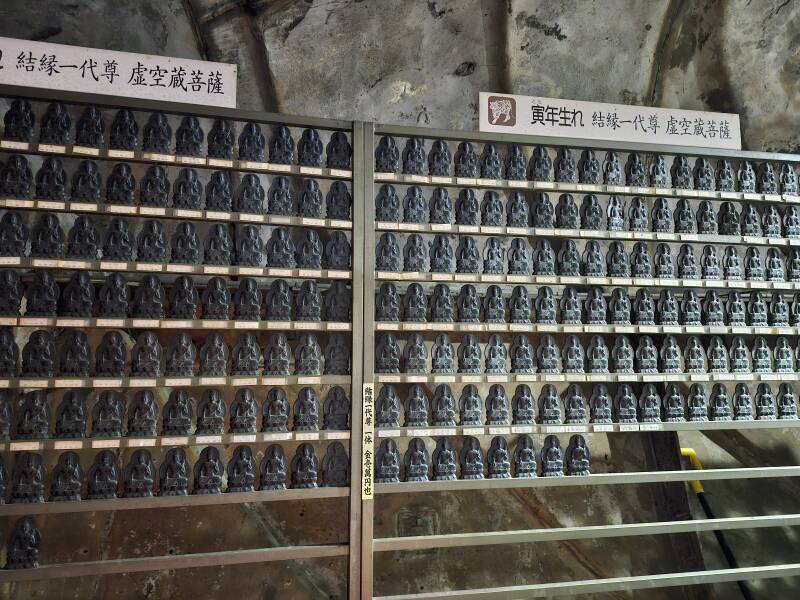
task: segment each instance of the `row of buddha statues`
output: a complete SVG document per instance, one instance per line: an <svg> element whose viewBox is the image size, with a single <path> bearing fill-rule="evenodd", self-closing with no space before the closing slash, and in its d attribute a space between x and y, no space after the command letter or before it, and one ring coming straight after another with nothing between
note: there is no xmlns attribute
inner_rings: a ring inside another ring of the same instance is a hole
<svg viewBox="0 0 800 600"><path fill-rule="evenodd" d="M430 151L426 152L424 139L417 137L406 138L402 154L394 137L386 135L380 138L375 150L375 171L379 173L396 173L450 177L543 181L571 183L666 187L686 189L776 193L782 192L796 194L798 189L797 176L792 163L780 163L777 167L768 161L762 161L756 169L751 162L743 159L735 171L729 159L719 158L714 168L704 156L698 156L692 166L686 156L677 154L668 168L666 156L658 154L649 155L646 162L639 153L630 153L623 167L619 152L607 150L602 164L593 149L585 149L577 159L572 148L559 147L554 160L545 146L536 145L527 158L522 145L507 144L505 157L501 156L497 144L484 143L480 156L470 141L460 141L453 155L446 140L438 139L433 141Z"/></svg>
<svg viewBox="0 0 800 600"><path fill-rule="evenodd" d="M676 422L691 422L796 419L798 415L797 398L793 384L785 382L779 385L776 394L769 383L763 382L758 385L754 399L747 383L737 383L732 399L724 383L714 384L709 398L704 384L693 382L685 398L679 384L669 383L663 387L650 383L642 385L638 395L630 384L619 384L614 395L604 383L594 384L587 396L581 384L571 383L561 395L553 384L543 384L537 399L527 384L518 384L510 401L502 384L492 384L484 401L475 385L464 385L457 400L449 384L436 385L431 399L425 388L418 384L410 385L403 400L394 386L386 385L381 388L376 403L376 421L379 428L400 428L402 412L402 427L447 427L483 425L535 425L585 424Z"/></svg>
<svg viewBox="0 0 800 600"><path fill-rule="evenodd" d="M519 436L512 453L506 439L501 436L494 437L485 456L478 439L472 436L465 436L459 452L448 437L437 438L434 452L429 453L424 440L417 438L410 440L402 459L394 439L383 439L376 454L375 473L375 483L397 483L401 481L412 482L485 479L501 479L515 477L536 477L538 471L542 477L586 476L590 474L590 451L583 436L576 434L571 437L565 453L557 436L549 435L545 437L541 451L537 454L532 438L527 435Z"/></svg>
<svg viewBox="0 0 800 600"><path fill-rule="evenodd" d="M96 219L83 215L76 217L68 233L64 232L57 216L52 213L42 213L30 230L21 214L9 210L0 220L0 256L95 260L101 255L103 260L191 264L257 266L317 269L349 269L351 265L351 244L343 230L331 230L326 244L315 229L301 229L293 238L291 230L283 227L272 228L269 239L265 242L259 226L248 224L234 227L221 223L211 224L202 243L193 222L185 221L178 223L169 239L162 222L154 219L145 220L136 236L131 230L131 221L116 217L104 223L105 227L101 235Z"/></svg>
<svg viewBox="0 0 800 600"><path fill-rule="evenodd" d="M128 352L127 337L117 330L106 331L93 353L86 331L79 329L63 330L59 335L49 330L34 330L20 352L11 328L2 328L0 332L0 377L51 377L56 376L89 377L93 370L96 377L121 377L128 373L134 377L189 376L261 375L345 375L349 375L351 368L351 350L349 340L340 333L328 334L324 353L314 333L301 333L292 348L284 333L272 333L267 345L262 349L255 333L241 333L232 349L228 345L223 334L219 332L208 333L198 345L186 331L178 332L164 349L154 331L140 331L132 348Z"/></svg>
<svg viewBox="0 0 800 600"><path fill-rule="evenodd" d="M539 286L535 297L531 297L526 286L516 285L507 300L500 285L489 285L482 297L474 285L465 283L454 297L448 284L436 284L429 298L420 283L410 283L401 297L394 283L384 281L379 288L375 302L375 317L378 322L490 323L535 324L551 325L558 324L699 326L800 326L800 292L787 301L783 292L774 292L771 296L755 289L747 295L732 289L723 294L712 288L701 297L693 289L675 290L664 288L657 295L640 287L632 298L624 288L615 288L607 298L600 287L591 287L584 293L566 285L558 298L549 286Z"/></svg>
<svg viewBox="0 0 800 600"><path fill-rule="evenodd" d="M108 127L100 107L93 105L84 106L77 120L73 136L72 119L67 108L60 102L49 103L40 120L38 140L40 144L67 145L71 143L83 147L133 151L140 147L145 152L191 156L203 156L205 152L209 158L233 159L236 134L234 123L227 119L216 119L206 136L197 117L183 116L174 134L167 115L158 111L150 113L139 136L139 124L134 113L126 108L118 109ZM268 141L259 123L247 121L238 137L238 158L242 160L319 167L323 165L323 143L317 130L312 128L305 129L296 145L289 128L279 124L274 124ZM30 142L34 139L37 119L30 102L25 99L14 99L4 115L3 140ZM352 147L345 131L333 131L325 150L325 163L327 167L337 169L351 169ZM204 153L204 138L208 144Z"/></svg>
<svg viewBox="0 0 800 600"><path fill-rule="evenodd" d="M64 393L52 419L48 391L35 390L20 396L18 402L12 402L7 392L0 393L0 440L80 439L85 436L107 438L124 436L133 437L152 437L158 435L160 419L160 436L182 435L237 434L264 432L316 431L321 429L344 431L350 428L350 400L343 388L335 386L329 389L321 404L316 389L309 387L301 388L292 406L282 388L270 388L262 402L258 402L256 390L246 387L238 389L228 409L221 389L205 388L199 403L184 389L172 389L166 403L161 408L153 389L138 390L128 405L125 394L115 390L103 390L98 393L91 411L88 406L88 393L81 390L70 390Z"/></svg>
<svg viewBox="0 0 800 600"><path fill-rule="evenodd" d="M666 197L655 198L650 209L646 198L634 196L626 212L625 196L609 195L605 208L596 194L586 194L579 209L572 194L561 194L555 208L546 192L536 192L530 204L524 192L516 191L510 193L504 207L501 195L496 191L485 191L480 202L471 188L461 189L454 206L446 188L435 187L428 200L419 186L409 186L401 203L394 186L384 183L379 189L375 202L376 220L387 222L451 224L455 215L455 225L554 228L575 230L680 233L710 235L742 235L795 238L800 237L800 210L794 205L789 205L781 212L775 204L767 204L760 210L750 203L744 203L739 211L735 202L725 201L716 206L709 200L694 201L684 198L676 200L673 208Z"/></svg>
<svg viewBox="0 0 800 600"><path fill-rule="evenodd" d="M733 336L729 345L718 335L708 336L704 343L698 335L687 336L682 350L674 335L662 335L660 349L650 335L640 335L634 345L626 335L616 335L609 346L602 335L592 335L586 349L577 334L567 336L561 349L551 334L540 335L536 349L525 334L516 334L508 345L500 334L491 334L483 346L474 334L463 334L456 351L447 333L439 333L429 348L419 333L410 333L406 338L402 352L395 334L385 333L378 338L375 353L375 369L377 373L440 374L534 374L682 373L791 373L800 372L796 354L800 355L800 345L795 352L786 337L778 337L770 344L764 336L755 336L750 349L742 336Z"/></svg>
<svg viewBox="0 0 800 600"><path fill-rule="evenodd" d="M211 277L199 291L192 277L181 275L166 285L155 275L147 274L137 281L129 282L124 274L116 272L105 275L102 284L95 285L87 271L74 271L67 281L59 283L50 271L45 269L34 271L23 281L15 270L0 270L0 315L19 316L24 312L25 317L44 317L42 316L161 319L258 320L291 321L329 321L350 322L352 309L352 291L344 280L332 280L324 292L316 280L303 280L295 290L283 279L273 280L265 290L258 280L250 277L239 278L237 287L231 290L225 277Z"/></svg>
<svg viewBox="0 0 800 600"><path fill-rule="evenodd" d="M15 523L6 543L6 563L4 569L9 570L35 568L39 567L39 551L41 544L41 533L32 517L21 517Z"/></svg>
<svg viewBox="0 0 800 600"><path fill-rule="evenodd" d="M79 163L70 178L60 158L46 157L34 177L25 155L13 154L4 162L0 157L0 196L21 199L34 199L132 206L155 207L290 216L351 220L352 196L345 181L333 181L325 195L316 179L303 179L299 189L294 189L287 176L273 176L266 192L259 176L252 173L245 173L238 184L234 185L229 171L214 171L204 185L200 172L192 168L181 168L171 184L169 177L169 170L163 165L151 165L138 183L129 163L116 163L106 177L105 187L100 169L95 161L85 160Z"/></svg>
<svg viewBox="0 0 800 600"><path fill-rule="evenodd" d="M743 258L739 247L728 245L720 252L715 245L707 244L696 255L694 246L687 243L681 245L675 258L670 244L659 242L652 257L646 241L636 241L629 253L621 240L611 241L604 253L599 240L585 240L582 252L574 239L563 239L557 252L548 238L538 238L533 248L521 237L512 238L506 250L503 238L487 237L481 250L475 237L460 235L454 251L449 234L436 234L430 242L418 233L406 235L402 253L396 234L386 232L381 234L376 247L376 269L382 271L432 273L477 273L500 275L547 276L625 277L768 281L800 281L800 247L791 248L788 258L781 249L774 247L767 249L763 258L758 246L745 247Z"/></svg>
<svg viewBox="0 0 800 600"><path fill-rule="evenodd" d="M0 460L0 498L5 499L7 490L10 503L32 503L48 501L73 501L117 498L121 487L121 498L186 495L191 494L213 494L225 492L251 492L257 490L278 490L287 488L346 487L349 483L350 458L341 442L328 443L320 465L313 445L305 443L299 445L290 466L281 446L276 444L267 447L259 466L253 449L246 445L236 446L226 467L216 446L204 447L193 466L187 460L187 449L179 447L168 449L158 469L148 449L138 449L130 453L127 464L121 470L116 454L108 449L98 453L85 475L77 454L71 451L59 454L58 461L49 475L41 455L36 453L19 453L9 478ZM291 485L287 474L291 467Z"/></svg>

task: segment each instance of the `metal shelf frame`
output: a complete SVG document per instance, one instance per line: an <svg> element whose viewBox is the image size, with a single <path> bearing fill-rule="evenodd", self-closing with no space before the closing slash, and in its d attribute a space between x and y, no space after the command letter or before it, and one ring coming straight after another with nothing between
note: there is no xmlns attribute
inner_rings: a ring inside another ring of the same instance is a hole
<svg viewBox="0 0 800 600"><path fill-rule="evenodd" d="M374 552L407 551L440 548L453 548L527 543L537 542L577 540L711 531L800 526L800 514L709 519L697 519L677 521L613 524L593 526L564 527L560 528L461 533L457 534L379 538L374 539Z"/></svg>
<svg viewBox="0 0 800 600"><path fill-rule="evenodd" d="M737 202L777 204L800 204L800 196L792 194L783 194L717 191L711 191L677 188L644 187L621 185L606 185L520 180L491 179L456 177L444 177L424 175L412 175L389 173L375 173L375 180L380 183L395 183L401 185L432 186L454 188L473 188L495 190L553 193L589 194L655 197L664 197L672 199L691 198L701 200L732 201ZM697 153L695 148L694 155L705 156L704 152ZM553 147L552 142L545 145ZM609 149L604 144L603 149Z"/></svg>
<svg viewBox="0 0 800 600"><path fill-rule="evenodd" d="M186 320L93 319L2 317L1 326L36 327L138 328L157 329L351 332L354 341L362 334L363 228L364 195L363 172L363 124L351 121L300 117L269 113L0 85L0 95L7 98L21 97L36 102L59 101L69 105L95 105L110 111L123 107L147 113L161 111L173 115L236 121L347 132L354 150L353 169L347 170L145 153L140 150L131 153L102 149L96 151L71 145L58 146L0 141L0 152L60 156L80 160L87 159L224 170L348 182L353 198L352 221L345 220L140 206L121 206L90 202L0 198L0 209L143 219L154 218L340 230L346 232L353 249L351 270L279 269L263 267L200 265L2 257L0 267L26 271L42 268L58 271L125 271L166 277L184 275L303 279L351 281L353 323ZM126 511L274 502L323 501L347 497L350 517L345 543L261 548L181 555L126 558L106 561L45 564L36 569L0 572L0 583L192 568L335 557L346 558L346 579L357 583L349 586L348 597L352 600L361 597L357 575L360 563L360 496L346 487L197 495L0 505L0 517L13 518L25 515L66 515L74 513ZM346 385L352 399L352 431L335 431L175 436L168 437L61 440L16 440L0 444L1 452L12 452L102 448L168 447L213 444L257 443L341 440L349 449L353 481L360 479L360 399L362 387L360 346L352 344L352 375L342 376L229 377L89 378L62 377L17 379L1 382L8 387L105 388L168 386L199 386Z"/></svg>
<svg viewBox="0 0 800 600"><path fill-rule="evenodd" d="M350 487L320 487L311 489L296 489L210 494L196 494L181 496L160 496L136 498L123 498L71 501L50 501L42 503L10 504L0 505L0 517L33 515L68 514L105 511L134 510L148 510L166 508L179 508L267 502L296 501L329 498L349 497Z"/></svg>
<svg viewBox="0 0 800 600"><path fill-rule="evenodd" d="M373 557L375 553L587 539L763 528L800 526L798 514L762 515L724 519L701 519L511 531L489 531L406 537L373 538L374 502L391 494L413 495L437 492L466 492L486 490L682 483L696 481L747 480L800 476L800 466L715 469L700 471L681 471L678 457L655 470L621 473L594 473L586 477L547 477L414 482L374 485L375 497L362 503L362 597L383 600L462 599L550 597L617 590L649 589L800 575L800 564L646 575L480 589L427 591L423 593L384 595L373 589ZM501 334L506 342L516 333L639 335L794 335L792 327L676 326L626 326L577 324L443 323L379 322L375 320L375 289L384 281L392 281L401 292L412 282L420 283L427 293L440 281L456 287L470 283L482 291L491 284L500 285L506 295L514 285L524 285L532 295L538 286L626 288L631 296L640 286L656 291L668 287L680 295L682 289L793 292L798 284L787 281L731 281L719 280L390 272L376 270L374 280L364 281L364 384L400 384L548 382L639 382L644 381L719 382L796 381L798 374L736 373L624 374L376 374L374 352L376 333L393 332L402 341L412 333L432 335L439 331L480 334ZM421 224L375 221L373 199L383 184L455 188L477 188L508 191L563 193L704 199L790 206L800 202L796 195L687 190L667 188L595 185L377 173L371 160L363 179L366 187L365 260L367 270L374 265L376 239L382 232L456 235L618 241L645 240L652 243L779 247L786 251L800 242L787 238L617 231L593 231L519 227L468 226L449 224ZM571 433L621 435L641 431L677 452L677 432L728 430L749 431L795 428L800 421L770 421L688 422L536 425L486 425L447 427L392 427L375 429L374 449L382 439L474 435L482 437L500 435ZM512 143L527 147L594 149L645 153L800 163L800 155L775 153L701 149L686 147L443 130L414 127L367 124L373 135L366 135L364 152L373 152L381 135L392 135L403 148L403 138L416 137L431 140Z"/></svg>
<svg viewBox="0 0 800 600"><path fill-rule="evenodd" d="M609 578L600 579L477 589L384 596L376 596L374 600L437 600L442 599L453 600L517 600L521 598L545 598L618 591L642 590L704 584L800 576L800 563L791 564L685 572Z"/></svg>
<svg viewBox="0 0 800 600"><path fill-rule="evenodd" d="M75 201L54 201L0 198L0 208L17 211L52 212L72 214L89 214L101 216L122 217L137 219L147 219L158 218L178 220L189 220L270 226L335 229L346 231L352 229L352 221L334 219L276 215L193 209L184 209L169 207L156 207L133 205L123 205Z"/></svg>
<svg viewBox="0 0 800 600"><path fill-rule="evenodd" d="M349 548L347 544L329 544L325 545L305 545L216 552L119 559L43 565L36 569L10 570L0 571L0 583L108 575L155 571L248 564L342 556L348 556Z"/></svg>
<svg viewBox="0 0 800 600"><path fill-rule="evenodd" d="M671 244L712 244L716 245L773 246L781 248L800 246L800 238L758 236L663 232L638 232L615 230L585 230L558 228L475 225L402 223L383 221L378 221L375 226L378 231L405 234L417 233L422 234L469 235L473 237L486 237L497 236L583 240L618 240L624 242L640 241Z"/></svg>

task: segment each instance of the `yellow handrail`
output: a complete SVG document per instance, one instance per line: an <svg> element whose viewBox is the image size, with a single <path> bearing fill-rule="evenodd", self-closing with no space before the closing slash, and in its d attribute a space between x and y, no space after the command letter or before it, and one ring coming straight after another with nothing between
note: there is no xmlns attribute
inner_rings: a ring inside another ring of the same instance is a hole
<svg viewBox="0 0 800 600"><path fill-rule="evenodd" d="M684 457L689 458L693 468L696 470L702 470L703 468L702 464L697 455L696 451L692 448L681 448L681 456ZM693 480L689 482L692 491L696 494L704 493L704 489L700 481L696 480Z"/></svg>

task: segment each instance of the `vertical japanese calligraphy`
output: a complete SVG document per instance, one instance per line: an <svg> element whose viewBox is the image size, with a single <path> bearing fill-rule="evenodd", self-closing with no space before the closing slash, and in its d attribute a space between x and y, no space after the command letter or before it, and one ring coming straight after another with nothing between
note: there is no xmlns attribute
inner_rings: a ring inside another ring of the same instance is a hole
<svg viewBox="0 0 800 600"><path fill-rule="evenodd" d="M362 418L362 500L372 500L374 493L374 449L375 421L374 384L366 382L363 386L362 402L363 400Z"/></svg>
<svg viewBox="0 0 800 600"><path fill-rule="evenodd" d="M486 131L574 138L679 145L714 148L741 149L740 125L738 115L640 106L622 105L515 95L503 95L481 92L480 97L480 131Z"/></svg>
<svg viewBox="0 0 800 600"><path fill-rule="evenodd" d="M22 86L93 93L229 107L236 107L237 65L186 59L110 51L0 37L0 83Z"/></svg>

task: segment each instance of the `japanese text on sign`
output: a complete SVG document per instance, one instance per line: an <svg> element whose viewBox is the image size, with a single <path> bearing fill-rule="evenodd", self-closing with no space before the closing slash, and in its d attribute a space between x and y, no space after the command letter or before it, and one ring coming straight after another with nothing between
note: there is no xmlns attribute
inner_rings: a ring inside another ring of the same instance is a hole
<svg viewBox="0 0 800 600"><path fill-rule="evenodd" d="M237 67L230 64L104 50L22 40L0 37L0 83L20 86L93 93L218 106L235 108Z"/></svg>
<svg viewBox="0 0 800 600"><path fill-rule="evenodd" d="M374 492L374 445L375 421L374 384L368 383L363 384L362 407L362 499L369 500L373 498Z"/></svg>
<svg viewBox="0 0 800 600"><path fill-rule="evenodd" d="M735 149L741 149L740 122L737 114L718 113L599 103L526 96L493 94L482 92L480 96L480 131L577 138Z"/></svg>

